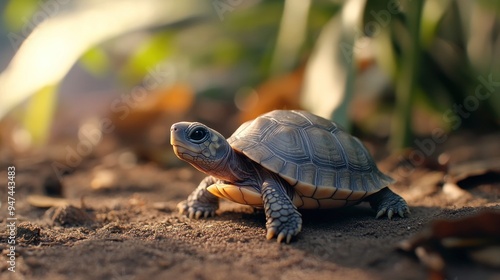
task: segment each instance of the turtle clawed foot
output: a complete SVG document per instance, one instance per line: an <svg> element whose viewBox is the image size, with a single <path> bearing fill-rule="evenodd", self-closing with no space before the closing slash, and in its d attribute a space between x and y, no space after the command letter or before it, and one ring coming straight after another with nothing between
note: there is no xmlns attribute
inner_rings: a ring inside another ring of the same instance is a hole
<svg viewBox="0 0 500 280"><path fill-rule="evenodd" d="M217 205L203 205L199 203L190 203L187 201L181 201L177 206L178 210L181 215L185 215L191 219L200 219L201 217L206 218L215 216L215 212L217 209Z"/></svg>
<svg viewBox="0 0 500 280"><path fill-rule="evenodd" d="M385 213L389 219L392 219L395 213L401 217L403 218L408 216L410 214L410 210L406 204L406 203L403 205L398 205L390 207L383 207L379 209L376 215L376 219L382 217Z"/></svg>
<svg viewBox="0 0 500 280"><path fill-rule="evenodd" d="M292 237L297 235L301 231L302 227L302 221L301 216L298 212L294 212L291 216L286 217L285 222L282 222L281 219L277 219L269 218L267 224L267 230L266 239L271 240L275 235L279 244L284 240L287 244L291 242Z"/></svg>
<svg viewBox="0 0 500 280"><path fill-rule="evenodd" d="M380 191L369 197L368 199L372 208L377 212L376 217L377 219L385 215L385 213L390 220L396 214L403 218L409 215L410 213L409 207L404 199L398 195L394 193L388 188L385 188Z"/></svg>
<svg viewBox="0 0 500 280"><path fill-rule="evenodd" d="M279 232L279 234L276 233L278 232L277 231L275 227L272 227L267 229L266 239L270 240L271 239L277 234L277 237L277 242L280 243L283 241L285 241L288 245L291 241L292 237L296 235L300 232L301 228L299 228L296 230L288 230Z"/></svg>

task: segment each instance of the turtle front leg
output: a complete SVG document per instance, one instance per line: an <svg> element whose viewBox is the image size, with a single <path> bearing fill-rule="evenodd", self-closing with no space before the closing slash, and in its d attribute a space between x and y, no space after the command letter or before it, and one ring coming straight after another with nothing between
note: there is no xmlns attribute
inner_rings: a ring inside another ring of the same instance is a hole
<svg viewBox="0 0 500 280"><path fill-rule="evenodd" d="M277 240L279 244L284 240L288 243L290 243L291 238L299 233L302 227L302 221L301 214L298 212L291 199L287 194L286 187L288 187L284 181L279 179L278 176L274 175L264 181L262 188L262 196L266 218L266 223L267 233L266 238L270 239L277 235Z"/></svg>
<svg viewBox="0 0 500 280"><path fill-rule="evenodd" d="M184 214L190 218L194 218L198 219L202 216L206 218L210 216L215 216L215 212L219 206L219 199L208 191L207 187L215 183L216 179L212 176L208 176L202 180L197 188L188 196L187 200L180 202L177 206L181 214Z"/></svg>

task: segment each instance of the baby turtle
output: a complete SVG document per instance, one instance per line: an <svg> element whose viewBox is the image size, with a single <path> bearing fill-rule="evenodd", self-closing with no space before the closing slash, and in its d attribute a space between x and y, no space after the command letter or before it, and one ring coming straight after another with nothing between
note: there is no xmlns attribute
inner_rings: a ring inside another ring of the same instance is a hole
<svg viewBox="0 0 500 280"><path fill-rule="evenodd" d="M376 212L376 219L386 213L390 220L395 213L402 217L410 213L405 200L386 187L395 180L379 171L368 151L358 139L345 132L335 123L305 111L275 110L243 124L226 140L220 133L198 122L179 122L171 126L171 143L177 156L208 175L188 198L178 205L179 211L192 218L196 218L213 216L218 208L219 198L225 198L232 201L264 209L266 217L267 239L272 239L276 234L278 243L284 240L289 243L292 237L301 232L302 218L297 209L315 209L338 208L356 204L367 200Z"/></svg>

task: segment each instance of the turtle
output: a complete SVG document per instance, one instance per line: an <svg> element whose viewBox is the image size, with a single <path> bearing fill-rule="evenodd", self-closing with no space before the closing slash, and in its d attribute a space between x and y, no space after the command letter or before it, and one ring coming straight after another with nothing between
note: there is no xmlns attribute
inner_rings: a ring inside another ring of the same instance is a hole
<svg viewBox="0 0 500 280"><path fill-rule="evenodd" d="M191 218L197 218L214 216L221 198L258 208L263 208L266 218L266 238L271 239L276 236L278 242L290 243L291 239L302 230L302 216L298 209L323 209L344 207L368 201L376 213L376 219L386 214L390 220L395 213L402 217L408 216L410 210L404 199L390 190L387 186L394 183L393 179L379 170L369 152L359 139L349 134L336 123L306 111L296 110L274 110L244 123L226 140L219 132L199 122L178 122L171 126L171 144L177 157L189 163L194 167L207 175L185 201L178 203L178 212Z"/></svg>

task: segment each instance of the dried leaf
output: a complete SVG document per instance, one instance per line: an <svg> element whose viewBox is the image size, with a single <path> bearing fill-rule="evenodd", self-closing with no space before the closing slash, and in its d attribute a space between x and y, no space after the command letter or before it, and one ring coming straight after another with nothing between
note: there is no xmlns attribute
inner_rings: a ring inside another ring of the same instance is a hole
<svg viewBox="0 0 500 280"><path fill-rule="evenodd" d="M463 163L450 166L447 178L446 178L448 182L452 182L457 184L461 181L465 180L472 177L481 176L485 175L489 173L500 173L500 158L488 158L480 160L472 161L467 161Z"/></svg>
<svg viewBox="0 0 500 280"><path fill-rule="evenodd" d="M63 206L69 205L69 201L66 199L62 198L58 198L41 195L29 195L27 198L27 202L32 206L39 208L47 208Z"/></svg>
<svg viewBox="0 0 500 280"><path fill-rule="evenodd" d="M485 265L497 266L499 263L491 259L498 259L500 240L500 212L491 210L487 210L471 216L457 220L440 220L434 221L432 225L420 233L408 240L403 241L399 245L399 249L408 252L413 252L421 261L425 265L434 271L442 271L446 266L440 264L440 259L445 261L445 256L449 255L459 254L464 254L472 260Z"/></svg>
<svg viewBox="0 0 500 280"><path fill-rule="evenodd" d="M193 89L189 85L183 84L175 84L170 87L161 89L151 92L145 93L146 97L132 106L126 106L123 110L110 112L109 118L114 126L114 133L116 137L123 145L131 147L135 154L140 158L146 158L162 164L168 164L176 157L171 153L165 153L165 145L168 145L169 138L168 129L172 123L182 120L192 107L194 102L195 97Z"/></svg>
<svg viewBox="0 0 500 280"><path fill-rule="evenodd" d="M112 188L111 187L116 183L117 179L115 173L109 170L100 170L95 173L93 178L90 183L91 188L95 190Z"/></svg>
<svg viewBox="0 0 500 280"><path fill-rule="evenodd" d="M256 91L257 96L250 96L242 102L241 108L243 109L239 117L240 121L243 122L254 119L260 115L275 109L301 109L299 102L300 98L300 91L303 83L304 67L301 67L293 72L268 81L257 88Z"/></svg>

